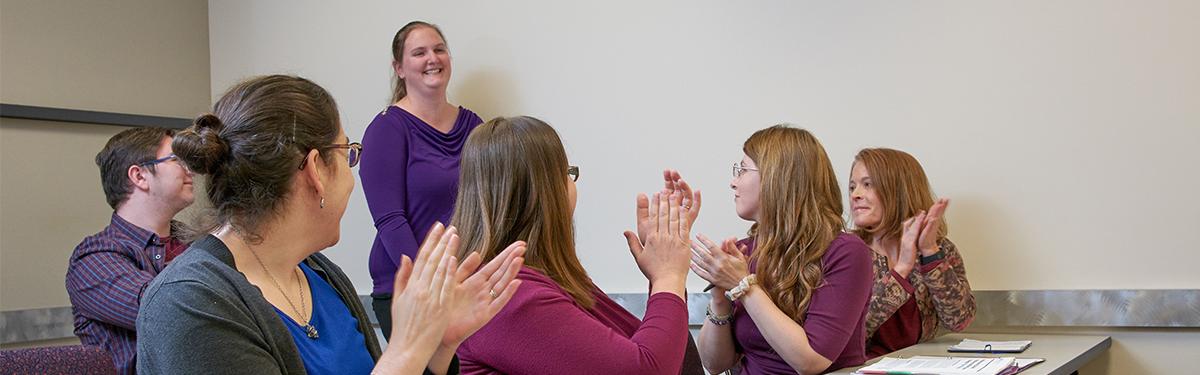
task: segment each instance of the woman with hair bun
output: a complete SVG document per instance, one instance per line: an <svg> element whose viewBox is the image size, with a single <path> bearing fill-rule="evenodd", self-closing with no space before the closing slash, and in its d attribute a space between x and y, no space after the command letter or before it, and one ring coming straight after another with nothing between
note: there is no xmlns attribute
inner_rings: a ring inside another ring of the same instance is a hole
<svg viewBox="0 0 1200 375"><path fill-rule="evenodd" d="M913 156L903 151L884 148L868 148L860 151L855 158L848 187L855 233L873 248L874 282L866 323L868 357L877 357L934 338L939 327L954 331L963 331L973 319L976 307L960 253L947 236L948 231L944 213L949 203L948 199L935 199L923 168Z"/></svg>
<svg viewBox="0 0 1200 375"><path fill-rule="evenodd" d="M277 75L252 78L229 89L214 106L213 114L199 116L192 127L176 135L173 145L176 154L195 173L208 175L206 195L214 207L213 225L143 291L138 319L137 372L149 374L238 373L378 374L457 373L454 353L460 343L494 316L514 294L520 282L514 279L523 261L524 244L515 241L476 273L482 259L477 255L457 258L457 229L435 224L414 259L403 257L393 285L397 295L389 309L396 319L392 329L393 342L382 353L369 320L353 286L340 268L319 252L339 242L339 225L355 182L351 170L360 160L361 145L349 141L340 125L336 104L326 90L303 78Z"/></svg>
<svg viewBox="0 0 1200 375"><path fill-rule="evenodd" d="M395 77L391 104L375 116L364 133L364 161L360 171L364 192L377 232L369 257L369 268L374 284L372 295L374 311L387 337L391 323L390 312L393 278L403 256L414 257L420 243L426 239L428 229L434 222L449 222L455 199L459 159L463 144L470 132L483 121L473 111L448 103L447 92L452 69L449 49L440 29L435 25L421 21L413 21L402 27L391 41L392 67Z"/></svg>

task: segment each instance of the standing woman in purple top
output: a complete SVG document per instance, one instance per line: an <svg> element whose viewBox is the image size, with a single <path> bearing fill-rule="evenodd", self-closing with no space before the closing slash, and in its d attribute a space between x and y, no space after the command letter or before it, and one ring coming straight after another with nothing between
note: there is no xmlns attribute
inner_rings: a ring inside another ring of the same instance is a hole
<svg viewBox="0 0 1200 375"><path fill-rule="evenodd" d="M843 232L842 205L839 186L828 156L817 139L806 130L780 125L755 132L743 145L744 159L733 167L734 178L731 183L738 217L754 222L747 238L736 242L731 238L718 245L701 234L693 245L693 271L713 284L712 298L698 344L704 365L712 373L723 372L740 363L743 374L813 374L864 363L864 320L872 283L871 249L857 236Z"/></svg>
<svg viewBox="0 0 1200 375"><path fill-rule="evenodd" d="M452 69L448 47L439 28L435 25L420 21L412 21L401 28L392 39L393 69L396 76L392 104L377 115L367 128L362 142L364 155L360 173L364 192L377 232L369 258L369 269L373 279L373 309L386 337L391 325L390 312L393 280L402 256L414 257L432 225L437 222L449 223L457 189L459 158L466 138L482 121L474 112L448 103L446 92Z"/></svg>

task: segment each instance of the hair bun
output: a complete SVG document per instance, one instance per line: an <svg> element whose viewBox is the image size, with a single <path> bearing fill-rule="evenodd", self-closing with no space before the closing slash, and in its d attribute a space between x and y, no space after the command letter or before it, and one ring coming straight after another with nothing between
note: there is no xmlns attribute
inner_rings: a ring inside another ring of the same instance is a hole
<svg viewBox="0 0 1200 375"><path fill-rule="evenodd" d="M201 174L210 174L222 166L231 153L228 143L219 135L224 126L221 119L210 113L198 116L194 121L192 126L178 133L175 137L172 145L174 152L193 172Z"/></svg>

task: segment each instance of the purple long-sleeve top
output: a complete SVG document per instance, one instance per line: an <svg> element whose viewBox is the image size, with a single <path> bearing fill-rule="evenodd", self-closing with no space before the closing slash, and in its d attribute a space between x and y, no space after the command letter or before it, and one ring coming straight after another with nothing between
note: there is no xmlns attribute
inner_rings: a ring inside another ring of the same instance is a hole
<svg viewBox="0 0 1200 375"><path fill-rule="evenodd" d="M823 275L822 283L814 292L802 324L810 345L817 353L833 362L826 371L862 364L865 360L865 317L873 283L872 250L854 234L842 233L832 242L821 260ZM743 374L792 374L796 373L770 345L740 302L735 302L736 309L732 325L737 351L744 354L742 361ZM754 251L755 241L748 239L740 242L747 245L750 254Z"/></svg>
<svg viewBox="0 0 1200 375"><path fill-rule="evenodd" d="M479 116L460 106L453 128L447 133L442 133L414 115L396 106L389 106L375 117L366 130L362 141L363 153L359 172L366 198L377 232L369 257L369 269L373 279L375 293L392 293L394 279L402 254L413 258L431 226L436 222L448 223L453 213L459 175L459 162L463 146L470 132L483 122Z"/></svg>
<svg viewBox="0 0 1200 375"><path fill-rule="evenodd" d="M644 320L639 320L596 288L592 291L596 302L591 309L584 309L575 303L571 296L549 277L529 267L523 267L517 277L523 281L513 298L491 321L464 342L458 349L461 374L680 374L688 341L686 301L674 294L662 292L651 295L648 300Z"/></svg>

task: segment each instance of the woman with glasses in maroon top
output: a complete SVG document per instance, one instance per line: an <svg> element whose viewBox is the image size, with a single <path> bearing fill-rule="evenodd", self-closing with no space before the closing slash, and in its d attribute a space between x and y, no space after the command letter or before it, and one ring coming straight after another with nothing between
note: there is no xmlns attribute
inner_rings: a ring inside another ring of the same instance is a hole
<svg viewBox="0 0 1200 375"><path fill-rule="evenodd" d="M715 286L698 344L705 367L712 373L719 373L740 365L742 374L813 374L864 363L863 323L870 290L870 249L857 236L843 232L841 192L827 154L817 139L806 130L780 125L756 131L743 145L744 159L734 166L734 178L731 182L737 216L753 222L747 238L736 242L732 237L718 244L701 235L695 243L692 270Z"/></svg>

